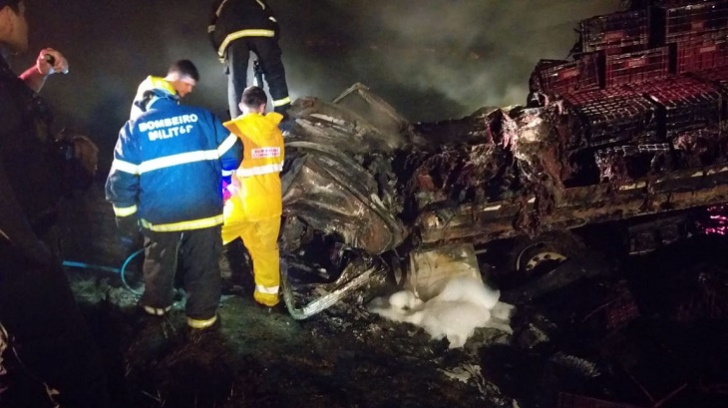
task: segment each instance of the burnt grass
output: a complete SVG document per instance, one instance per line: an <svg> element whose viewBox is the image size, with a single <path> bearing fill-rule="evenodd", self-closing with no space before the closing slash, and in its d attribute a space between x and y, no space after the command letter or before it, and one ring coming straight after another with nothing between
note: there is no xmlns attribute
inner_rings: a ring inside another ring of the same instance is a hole
<svg viewBox="0 0 728 408"><path fill-rule="evenodd" d="M596 400L618 404L613 406L714 407L728 406L728 358L724 350L728 334L728 261L724 255L728 244L723 238L699 237L638 257L619 259L614 274L580 282L520 306L513 320L513 336L490 329L479 329L462 350L448 350L446 341L432 341L425 332L410 325L391 323L367 312L365 304L375 292L362 292L350 295L347 301L305 321L294 321L284 309L271 311L257 307L252 300L249 276L228 277L220 310L221 328L205 335L190 335L186 329L182 306L178 304L168 318L159 319L143 316L135 306L136 299L121 283L117 274L69 268L73 288L105 357L115 407L423 407L471 406L486 407L593 407ZM129 276L132 287L139 283L132 272Z"/></svg>

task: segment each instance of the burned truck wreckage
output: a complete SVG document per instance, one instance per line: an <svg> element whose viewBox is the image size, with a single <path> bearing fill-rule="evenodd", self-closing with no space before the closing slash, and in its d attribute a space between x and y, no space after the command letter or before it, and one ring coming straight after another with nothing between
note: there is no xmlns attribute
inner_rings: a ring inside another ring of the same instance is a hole
<svg viewBox="0 0 728 408"><path fill-rule="evenodd" d="M669 149L663 144L635 144L630 140L622 146L599 149L570 149L572 117L562 102L541 108L484 108L463 119L433 123L408 124L394 109L361 85L356 85L331 104L314 98L297 100L293 111L297 124L287 135L286 146L290 159L283 174L285 223L283 228L282 249L287 256L289 269L317 262L329 279L338 276L346 292L372 278L372 274L394 270L401 276L408 254L465 243L479 246L503 239L530 237L532 242L590 224L621 221L654 214L676 214L680 210L723 203L728 196L728 166L723 155L725 141L703 128L681 138L680 143L691 138L683 150ZM642 229L625 248L634 252L654 249L659 240L676 240L661 222L649 221L657 230ZM534 255L508 267L518 270L533 267ZM327 248L325 255L313 248L308 255L304 247ZM366 108L364 112L347 107L347 102ZM293 313L302 317L324 309Z"/></svg>
<svg viewBox="0 0 728 408"><path fill-rule="evenodd" d="M284 279L286 305L295 318L304 319L330 306L377 277L394 276L399 284L411 278L418 254L434 251L445 253L461 245L472 246L478 254L495 245L506 245L513 254L499 269L525 276L542 263L556 264L585 246L579 232L587 228L606 228L620 239L625 253L645 253L694 233L707 209L728 201L728 147L725 135L728 111L728 54L723 31L712 32L710 27L682 42L648 35L659 24L663 33L671 33L671 18L686 6L662 7L597 17L581 22L581 38L574 61L540 61L532 75L527 106L481 108L465 118L429 123L410 123L363 84L356 84L329 103L313 97L296 100L291 113L297 124L286 134L287 164L282 177L284 192L284 222L281 247L288 270ZM292 278L297 270L317 273L326 282L317 299L300 308ZM695 6L690 16L700 20L727 10ZM715 53L695 63L693 42ZM608 35L610 30L620 33L616 42ZM648 19L648 13L664 17Z"/></svg>

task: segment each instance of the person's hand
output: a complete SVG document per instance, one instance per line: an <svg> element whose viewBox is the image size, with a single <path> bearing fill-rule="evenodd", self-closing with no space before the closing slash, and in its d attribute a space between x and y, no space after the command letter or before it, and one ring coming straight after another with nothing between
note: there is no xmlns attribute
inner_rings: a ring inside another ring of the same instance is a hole
<svg viewBox="0 0 728 408"><path fill-rule="evenodd" d="M234 187L232 184L232 176L223 176L222 179L222 185L223 203L227 202L228 199L232 196L234 191Z"/></svg>
<svg viewBox="0 0 728 408"><path fill-rule="evenodd" d="M69 73L69 67L68 62L64 56L59 52L51 48L46 48L41 50L36 61L36 67L39 73L44 76L48 76L55 73L61 72L65 74Z"/></svg>

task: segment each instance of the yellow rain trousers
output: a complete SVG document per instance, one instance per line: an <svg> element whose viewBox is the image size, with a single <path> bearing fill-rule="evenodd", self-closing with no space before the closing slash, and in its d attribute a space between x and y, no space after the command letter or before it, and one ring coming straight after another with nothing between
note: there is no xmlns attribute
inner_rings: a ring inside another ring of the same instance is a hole
<svg viewBox="0 0 728 408"><path fill-rule="evenodd" d="M223 243L227 244L240 236L252 258L255 284L254 298L257 302L272 307L279 303L280 269L279 251L277 241L280 228L282 209L282 194L279 174L283 167L284 155L283 137L278 127L283 115L276 113L261 114L251 113L239 117L223 125L242 140L244 147L244 155L242 163L232 177L232 195L225 205L222 233Z"/></svg>

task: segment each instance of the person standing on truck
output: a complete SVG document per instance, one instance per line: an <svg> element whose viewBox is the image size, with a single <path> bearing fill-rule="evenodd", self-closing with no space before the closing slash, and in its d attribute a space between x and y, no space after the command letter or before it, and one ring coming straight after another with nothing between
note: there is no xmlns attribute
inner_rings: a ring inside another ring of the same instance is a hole
<svg viewBox="0 0 728 408"><path fill-rule="evenodd" d="M228 95L230 118L237 118L241 113L238 104L247 85L247 74L251 50L258 58L265 80L268 84L275 112L285 115L291 106L284 66L281 59L282 53L279 43L280 28L273 11L265 0L214 0L208 33L220 60L225 64L228 77Z"/></svg>
<svg viewBox="0 0 728 408"><path fill-rule="evenodd" d="M113 206L118 226L125 235L135 235L140 225L144 238L145 260L143 266L145 288L139 304L147 314L161 317L170 311L173 303L175 275L179 266L184 276L185 287L188 297L186 304L187 325L192 329L206 329L212 327L218 319L217 310L221 292L221 278L218 261L221 251L220 229L223 222L222 171L232 171L238 167L241 157L241 143L236 136L231 134L211 112L200 108L178 105L179 94L164 85L150 90L142 97L145 101L144 112L137 119L128 121L121 130L114 153L114 159L106 184L106 198Z"/></svg>
<svg viewBox="0 0 728 408"><path fill-rule="evenodd" d="M0 0L0 337L0 406L7 407L23 406L108 407L107 380L100 353L77 305L60 261L58 241L53 238L58 216L58 205L64 193L68 193L76 174L69 169L82 169L77 164L79 146L74 142L55 141L51 134L52 116L46 103L38 94L49 75L68 71L68 62L60 52L50 48L41 50L34 65L18 77L7 64L6 57L12 53L25 53L28 48L28 25L25 17L26 3L21 0Z"/></svg>
<svg viewBox="0 0 728 408"><path fill-rule="evenodd" d="M278 126L283 118L281 114L274 112L266 114L267 97L263 89L255 85L244 90L239 107L244 114L224 124L234 134L242 140L244 147L244 156L240 166L233 175L229 188L232 193L225 205L225 222L222 229L223 244L228 244L240 236L252 259L255 284L254 298L257 303L271 308L279 304L280 268L279 251L277 241L280 229L282 210L282 194L280 176L284 160L284 146L282 134Z"/></svg>
<svg viewBox="0 0 728 408"><path fill-rule="evenodd" d="M130 119L135 119L144 112L143 107L148 105L144 99L145 95L152 95L150 91L156 88L166 88L169 92L174 92L178 95L180 99L191 93L199 81L200 77L199 73L195 65L189 60L177 60L168 69L167 74L164 78L153 76L148 76L139 86L131 108Z"/></svg>

